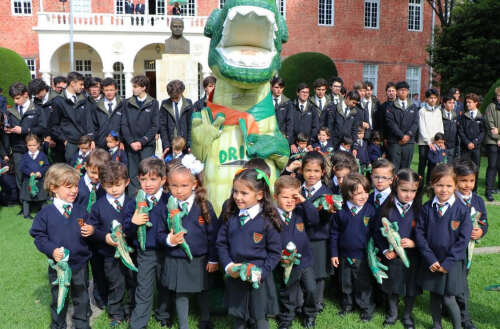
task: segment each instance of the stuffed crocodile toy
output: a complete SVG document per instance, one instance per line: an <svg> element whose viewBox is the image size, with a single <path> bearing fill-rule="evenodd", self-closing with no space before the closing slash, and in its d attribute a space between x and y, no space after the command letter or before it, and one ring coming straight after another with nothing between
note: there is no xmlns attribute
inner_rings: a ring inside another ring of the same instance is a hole
<svg viewBox="0 0 500 329"><path fill-rule="evenodd" d="M138 268L134 265L129 253L134 251L133 248L129 247L127 243L124 235L122 230L122 226L117 220L113 220L111 226L111 239L118 244L116 247L114 258L120 258L123 264L128 268L133 271L138 272Z"/></svg>
<svg viewBox="0 0 500 329"><path fill-rule="evenodd" d="M496 285L491 285L486 287L485 290L488 291L500 291L500 284L494 284Z"/></svg>
<svg viewBox="0 0 500 329"><path fill-rule="evenodd" d="M289 148L288 142L279 130L269 87L269 80L276 74L281 64L280 55L282 46L288 39L288 30L284 19L277 9L275 0L226 0L223 9L215 9L211 14L205 26L204 34L211 39L208 63L217 80L217 87L208 98L206 107L199 112L194 113L192 119L192 153L205 164L205 186L207 190L207 196L214 206L216 213L220 213L224 201L231 190L233 177L238 170L250 159L259 157L264 159L271 169L271 185L288 162Z"/></svg>
<svg viewBox="0 0 500 329"><path fill-rule="evenodd" d="M319 210L323 209L330 212L334 212L342 209L343 201L343 199L341 195L335 194L332 195L328 194L324 194L326 195L322 195L313 201L313 205Z"/></svg>
<svg viewBox="0 0 500 329"><path fill-rule="evenodd" d="M475 245L480 243L480 239L476 240L474 240L470 239L467 250L467 269L470 269L472 261L473 253L475 246ZM476 210L473 206L471 209L471 217L473 225L473 228L480 228L479 221L481 216L481 212L476 211Z"/></svg>
<svg viewBox="0 0 500 329"><path fill-rule="evenodd" d="M258 289L260 285L261 275L262 275L262 271L260 268L253 264L249 263L241 263L243 264L233 266L232 270L235 272L239 272L240 276L240 279L245 282L251 282L254 289ZM225 275L228 276L228 274Z"/></svg>
<svg viewBox="0 0 500 329"><path fill-rule="evenodd" d="M57 310L57 315L61 312L64 307L66 298L71 285L72 271L70 267L68 262L70 253L68 249L64 248L64 257L57 263L50 259L48 261L49 266L57 272L57 279L51 283L54 285L58 285Z"/></svg>
<svg viewBox="0 0 500 329"><path fill-rule="evenodd" d="M389 251L395 251L402 261L405 267L409 268L410 265L409 260L404 249L401 245L401 239L399 233L399 227L397 222L390 222L386 217L382 217L382 227L380 228L382 235L386 238L389 243Z"/></svg>
<svg viewBox="0 0 500 329"><path fill-rule="evenodd" d="M2 175L8 172L9 170L9 166L5 166L1 168L0 171L0 175Z"/></svg>
<svg viewBox="0 0 500 329"><path fill-rule="evenodd" d="M172 196L170 196L167 204L168 212L167 223L169 231L173 230L174 234L181 232L185 232L187 235L187 231L182 225L182 219L188 214L187 210L181 210L179 209L177 200ZM191 262L193 258L190 248L186 241L185 241L179 245L184 251Z"/></svg>
<svg viewBox="0 0 500 329"><path fill-rule="evenodd" d="M355 160L358 167L358 170L360 174L365 175L372 172L372 166L371 164L365 165L360 163L359 159L355 158L357 159Z"/></svg>
<svg viewBox="0 0 500 329"><path fill-rule="evenodd" d="M141 189L139 189L136 198L136 208L138 211L138 213L143 213L148 214L153 207L153 205L148 205L145 192ZM144 251L146 244L146 229L152 227L151 221L150 223L149 221L144 224L137 227L137 236L140 248Z"/></svg>
<svg viewBox="0 0 500 329"><path fill-rule="evenodd" d="M368 242L367 253L368 262L370 270L378 283L382 284L383 279L387 279L388 277L387 273L388 267L381 263L377 257L378 252L378 248L375 247L373 238L370 238Z"/></svg>
<svg viewBox="0 0 500 329"><path fill-rule="evenodd" d="M79 173L81 177L83 175L83 171L85 167L84 162L84 160L82 158L78 157L75 163L74 167Z"/></svg>
<svg viewBox="0 0 500 329"><path fill-rule="evenodd" d="M28 187L28 191L32 197L34 197L38 194L39 190L37 183L38 182L35 175L31 175L29 179Z"/></svg>
<svg viewBox="0 0 500 329"><path fill-rule="evenodd" d="M301 254L297 253L297 248L294 242L291 241L286 244L286 249L282 250L281 259L284 260L289 260L288 264L282 263L281 264L282 267L284 267L284 280L285 286L288 282L291 274L292 269L294 265L299 265L300 263Z"/></svg>

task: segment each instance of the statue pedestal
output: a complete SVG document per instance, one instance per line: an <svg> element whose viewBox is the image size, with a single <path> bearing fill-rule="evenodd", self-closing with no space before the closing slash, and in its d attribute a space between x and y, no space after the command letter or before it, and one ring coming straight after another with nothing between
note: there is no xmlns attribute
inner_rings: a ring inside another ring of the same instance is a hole
<svg viewBox="0 0 500 329"><path fill-rule="evenodd" d="M199 87L198 78L199 74L198 69L198 62L189 54L163 54L161 59L156 60L156 80L157 98L160 104L162 100L169 98L166 89L167 83L172 80L181 80L185 85L184 97L192 99L194 103L198 98Z"/></svg>

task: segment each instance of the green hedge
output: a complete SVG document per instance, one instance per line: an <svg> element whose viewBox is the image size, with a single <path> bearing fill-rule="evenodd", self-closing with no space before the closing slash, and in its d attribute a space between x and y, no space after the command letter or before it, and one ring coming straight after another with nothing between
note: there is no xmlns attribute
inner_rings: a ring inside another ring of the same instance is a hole
<svg viewBox="0 0 500 329"><path fill-rule="evenodd" d="M323 54L315 52L303 52L291 56L285 59L282 64L279 74L286 82L286 87L284 91L286 96L292 99L296 98L296 87L299 83L304 82L308 84L312 90L312 82L318 78L324 78L328 80L332 77L337 75L337 70L333 61L327 56ZM311 89L311 95L313 92Z"/></svg>
<svg viewBox="0 0 500 329"><path fill-rule="evenodd" d="M27 85L31 79L30 71L24 60L20 55L13 51L9 49L0 47L0 86L3 90L3 94L7 99L9 105L13 106L13 101L8 94L8 90L11 85L16 82L22 82Z"/></svg>
<svg viewBox="0 0 500 329"><path fill-rule="evenodd" d="M492 101L495 96L495 88L499 87L500 85L500 79L498 79L490 88L485 96L484 95L483 101L480 107L480 111L484 113L484 112L486 108Z"/></svg>

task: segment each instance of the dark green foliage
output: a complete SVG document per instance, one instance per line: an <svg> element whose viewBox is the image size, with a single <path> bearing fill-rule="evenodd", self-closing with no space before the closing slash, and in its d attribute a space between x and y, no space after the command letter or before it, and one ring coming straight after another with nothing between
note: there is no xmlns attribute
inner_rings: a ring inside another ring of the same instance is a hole
<svg viewBox="0 0 500 329"><path fill-rule="evenodd" d="M8 99L8 104L12 106L13 102L8 94L8 90L11 85L16 82L22 82L27 85L31 78L29 69L24 60L20 55L13 51L9 49L5 48L0 48L0 86L3 90L3 95Z"/></svg>
<svg viewBox="0 0 500 329"><path fill-rule="evenodd" d="M500 7L500 0L479 0L477 1L466 1L462 4L455 7L452 23L436 33L435 43L433 53L432 64L435 74L440 77L439 84L442 90L447 90L451 87L458 87L463 93L474 92L483 96L492 83L498 79L500 70L500 61L497 60L500 53L500 31L498 27Z"/></svg>
<svg viewBox="0 0 500 329"><path fill-rule="evenodd" d="M483 101L480 107L480 111L484 113L484 112L486 108L492 101L495 96L495 88L500 87L500 77L490 88L484 97Z"/></svg>
<svg viewBox="0 0 500 329"><path fill-rule="evenodd" d="M308 84L311 89L311 95L313 94L312 85L313 81L318 78L323 78L328 81L330 78L337 75L337 70L333 61L327 56L323 54L315 52L303 52L291 56L285 59L282 64L279 74L286 82L286 86L284 92L286 96L292 99L296 98L296 87L299 83L304 82Z"/></svg>

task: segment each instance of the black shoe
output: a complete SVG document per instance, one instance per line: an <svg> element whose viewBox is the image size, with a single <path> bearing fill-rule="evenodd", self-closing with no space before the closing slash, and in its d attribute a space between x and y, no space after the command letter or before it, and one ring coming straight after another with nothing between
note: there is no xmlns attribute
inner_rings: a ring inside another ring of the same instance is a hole
<svg viewBox="0 0 500 329"><path fill-rule="evenodd" d="M366 313L367 312L362 312L360 316L361 321L365 323L371 321L373 315Z"/></svg>
<svg viewBox="0 0 500 329"><path fill-rule="evenodd" d="M492 196L491 191L487 191L489 192L486 192L485 196L487 200L487 201L492 202L494 201L494 197Z"/></svg>
<svg viewBox="0 0 500 329"><path fill-rule="evenodd" d="M338 315L342 318L346 316L346 315L352 311L352 309L341 309L338 313Z"/></svg>
<svg viewBox="0 0 500 329"><path fill-rule="evenodd" d="M403 318L402 322L405 329L415 329L415 326L414 321L412 317L405 317L407 318Z"/></svg>
<svg viewBox="0 0 500 329"><path fill-rule="evenodd" d="M305 327L306 329L310 329L315 328L315 319L313 318L307 318L306 320L305 318L302 324L304 328Z"/></svg>
<svg viewBox="0 0 500 329"><path fill-rule="evenodd" d="M462 325L464 329L477 329L471 321L467 322Z"/></svg>
<svg viewBox="0 0 500 329"><path fill-rule="evenodd" d="M199 329L213 329L214 327L213 323L211 321L207 320L205 321L199 321L198 326Z"/></svg>
<svg viewBox="0 0 500 329"><path fill-rule="evenodd" d="M324 303L319 303L318 306L318 313L319 313L323 312L325 304L324 306Z"/></svg>
<svg viewBox="0 0 500 329"><path fill-rule="evenodd" d="M163 327L168 328L172 328L173 325L172 320L168 319L164 320L161 320L160 322L160 326Z"/></svg>
<svg viewBox="0 0 500 329"><path fill-rule="evenodd" d="M279 322L278 327L278 329L289 329L291 327L291 323L290 323L287 321L282 321L284 322Z"/></svg>
<svg viewBox="0 0 500 329"><path fill-rule="evenodd" d="M393 318L390 318L386 317L383 323L383 326L390 326L395 325L397 319Z"/></svg>

